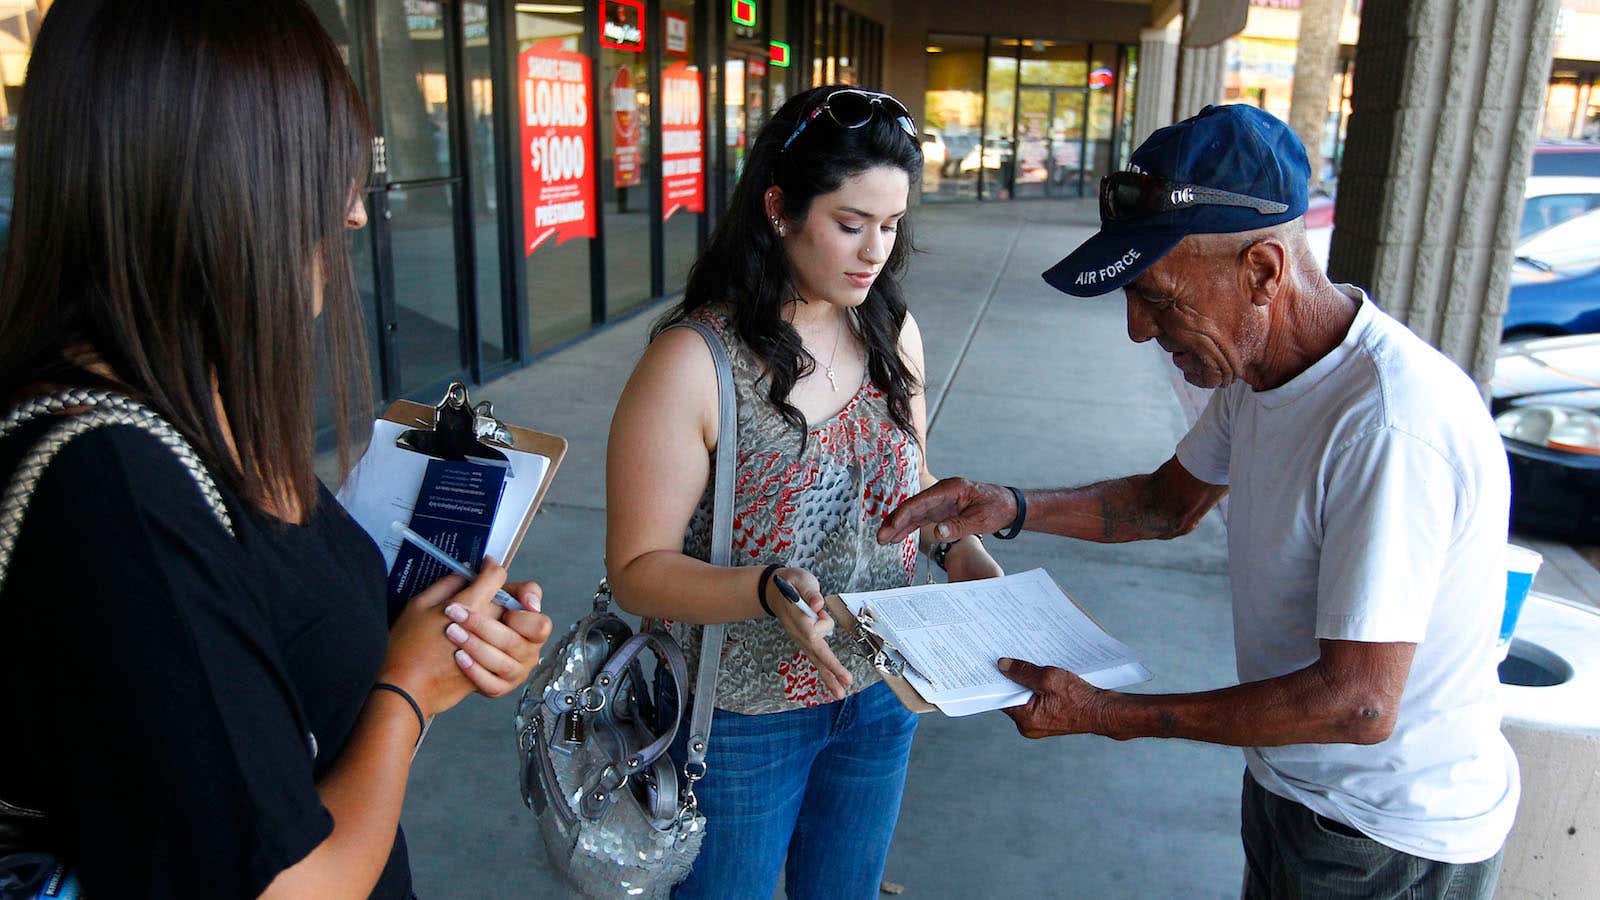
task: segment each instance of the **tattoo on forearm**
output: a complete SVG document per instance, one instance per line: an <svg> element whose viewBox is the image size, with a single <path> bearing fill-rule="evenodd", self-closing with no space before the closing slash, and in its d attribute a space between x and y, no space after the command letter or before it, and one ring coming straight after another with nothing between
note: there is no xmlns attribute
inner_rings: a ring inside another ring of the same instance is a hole
<svg viewBox="0 0 1600 900"><path fill-rule="evenodd" d="M1170 710L1164 709L1159 712L1156 725L1157 737L1170 738L1177 735L1177 716Z"/></svg>
<svg viewBox="0 0 1600 900"><path fill-rule="evenodd" d="M1133 491L1108 491L1101 500L1102 535L1108 541L1126 533L1137 539L1158 538L1175 534L1180 526L1180 517L1165 509L1161 504L1160 485L1155 479L1147 479Z"/></svg>

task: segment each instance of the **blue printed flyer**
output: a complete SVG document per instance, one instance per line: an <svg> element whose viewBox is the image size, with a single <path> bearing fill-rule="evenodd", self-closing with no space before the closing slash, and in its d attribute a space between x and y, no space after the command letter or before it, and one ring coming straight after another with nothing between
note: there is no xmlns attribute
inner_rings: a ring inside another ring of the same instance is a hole
<svg viewBox="0 0 1600 900"><path fill-rule="evenodd" d="M482 465L460 461L430 460L423 477L409 526L421 536L475 571L482 563L508 471L505 467ZM389 574L388 591L391 610L395 609L449 573L443 566L409 543L403 543Z"/></svg>

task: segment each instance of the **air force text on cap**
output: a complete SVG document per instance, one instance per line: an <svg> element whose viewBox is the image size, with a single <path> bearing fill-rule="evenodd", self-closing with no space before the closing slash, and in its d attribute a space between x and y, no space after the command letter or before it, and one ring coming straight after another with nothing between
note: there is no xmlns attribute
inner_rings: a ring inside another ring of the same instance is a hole
<svg viewBox="0 0 1600 900"><path fill-rule="evenodd" d="M1112 279L1119 275L1135 262L1141 258L1140 252L1135 249L1129 249L1121 258L1100 269L1082 272L1076 277L1075 284L1080 285L1092 285L1104 280Z"/></svg>

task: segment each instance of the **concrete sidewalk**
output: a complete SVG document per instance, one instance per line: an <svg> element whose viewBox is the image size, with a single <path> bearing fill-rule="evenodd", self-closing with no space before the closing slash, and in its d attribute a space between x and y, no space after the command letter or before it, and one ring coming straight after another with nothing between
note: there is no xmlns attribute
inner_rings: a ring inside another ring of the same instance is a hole
<svg viewBox="0 0 1600 900"><path fill-rule="evenodd" d="M1073 484L1154 468L1169 456L1186 425L1169 385L1165 356L1127 340L1121 299L1076 302L1049 289L1038 275L1096 227L1092 203L1037 202L920 207L914 214L917 244L927 252L913 261L906 288L926 342L931 422L929 455L933 471L1030 486ZM924 717L913 750L906 797L886 875L914 897L1237 897L1243 862L1237 834L1241 759L1237 750L1177 741L1116 742L1092 736L1025 742L1002 714L966 718ZM1135 649L1157 676L1146 690L1170 692L1222 686L1235 682L1224 529L1213 515L1193 534L1173 542L1109 546L1031 535L989 547L1009 572L1042 565L1108 629ZM415 766L404 819L419 893L424 898L564 896L545 864L532 815L519 801L512 725L515 696L492 702L473 697L437 722ZM512 571L515 577L535 577L545 586L545 608L561 630L586 612L603 567L605 443L612 408L640 352L656 308L474 392L507 419L567 436L572 449Z"/></svg>

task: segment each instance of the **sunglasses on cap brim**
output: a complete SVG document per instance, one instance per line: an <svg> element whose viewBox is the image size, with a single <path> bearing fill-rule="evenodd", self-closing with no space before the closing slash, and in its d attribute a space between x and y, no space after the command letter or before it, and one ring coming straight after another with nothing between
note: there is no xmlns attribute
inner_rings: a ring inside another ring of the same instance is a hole
<svg viewBox="0 0 1600 900"><path fill-rule="evenodd" d="M1264 215L1282 214L1290 208L1283 203L1217 189L1175 181L1144 173L1130 172L1116 172L1101 178L1099 194L1100 217L1103 222L1123 221L1200 206L1227 206L1248 208Z"/></svg>
<svg viewBox="0 0 1600 900"><path fill-rule="evenodd" d="M780 151L786 150L812 122L824 113L838 126L845 129L865 127L879 111L914 140L917 134L916 126L908 108L894 97L886 93L854 89L842 89L830 93L821 103L804 116L794 131L784 143Z"/></svg>

